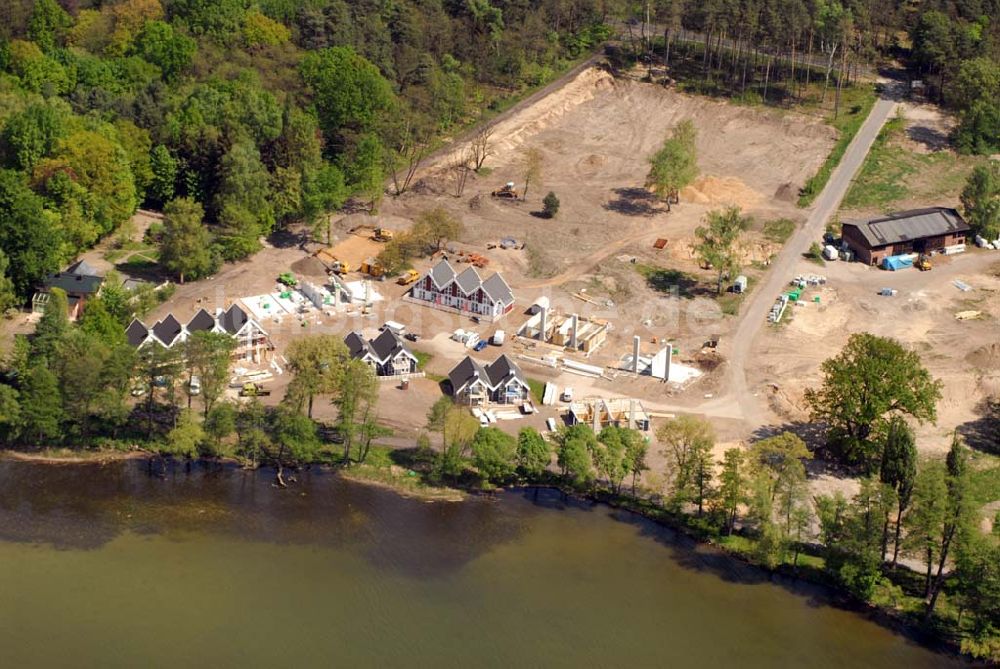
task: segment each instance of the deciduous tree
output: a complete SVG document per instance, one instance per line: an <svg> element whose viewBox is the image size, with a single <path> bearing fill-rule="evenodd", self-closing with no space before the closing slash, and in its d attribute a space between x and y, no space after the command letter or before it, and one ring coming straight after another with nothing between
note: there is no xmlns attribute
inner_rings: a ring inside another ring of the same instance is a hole
<svg viewBox="0 0 1000 669"><path fill-rule="evenodd" d="M739 207L733 206L720 211L711 211L706 216L706 224L695 229L696 240L695 253L701 262L715 269L717 273L717 293L721 295L723 291L723 281L726 276L731 277L739 272L741 259L739 243L743 233L750 228L751 219L743 215Z"/></svg>
<svg viewBox="0 0 1000 669"><path fill-rule="evenodd" d="M839 355L822 363L823 382L819 389L806 389L805 397L814 419L828 425L827 439L834 456L842 462L863 465L871 472L879 462L889 419L894 415L908 415L921 422L936 420L936 404L941 396L941 382L932 378L916 353L905 349L897 340L859 332L851 336Z"/></svg>
<svg viewBox="0 0 1000 669"><path fill-rule="evenodd" d="M647 178L647 187L651 188L667 205L669 211L672 202L679 202L679 191L694 181L698 175L696 148L695 144L697 135L696 129L690 120L684 120L677 125L663 145L649 160L651 166Z"/></svg>
<svg viewBox="0 0 1000 669"><path fill-rule="evenodd" d="M178 277L179 281L183 284L186 278L196 279L208 275L218 267L218 261L213 252L211 235L203 223L204 210L199 203L189 198L180 198L170 202L164 210L164 227L160 250L160 260L164 267Z"/></svg>

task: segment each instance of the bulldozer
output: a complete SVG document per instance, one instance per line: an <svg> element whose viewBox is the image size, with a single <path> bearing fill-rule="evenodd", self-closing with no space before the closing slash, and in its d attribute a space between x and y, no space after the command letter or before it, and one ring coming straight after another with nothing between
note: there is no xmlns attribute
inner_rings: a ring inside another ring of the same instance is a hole
<svg viewBox="0 0 1000 669"><path fill-rule="evenodd" d="M374 230L373 240L380 242L387 242L391 241L394 237L394 232L388 229L380 227L376 227Z"/></svg>
<svg viewBox="0 0 1000 669"><path fill-rule="evenodd" d="M921 254L918 258L914 264L917 269L921 271L927 271L932 270L933 266L929 258L926 254Z"/></svg>
<svg viewBox="0 0 1000 669"><path fill-rule="evenodd" d="M502 199L519 200L520 196L514 186L514 182L507 182L502 188L495 190L491 193L492 197Z"/></svg>
<svg viewBox="0 0 1000 669"><path fill-rule="evenodd" d="M403 273L397 280L397 284L404 286L409 285L417 281L420 277L419 273L415 270L411 269Z"/></svg>

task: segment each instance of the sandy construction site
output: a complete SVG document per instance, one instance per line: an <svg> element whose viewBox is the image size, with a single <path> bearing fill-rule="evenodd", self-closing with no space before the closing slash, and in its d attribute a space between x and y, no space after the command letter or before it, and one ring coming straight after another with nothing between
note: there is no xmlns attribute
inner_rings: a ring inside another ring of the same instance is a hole
<svg viewBox="0 0 1000 669"><path fill-rule="evenodd" d="M609 362L634 332L673 339L687 351L700 346L706 335L728 331L734 318L720 315L712 300L703 300L702 311L715 311L717 323L690 322L685 317L664 319L662 313L679 308L665 303L665 293L638 270L643 266L684 272L682 312L710 292L713 274L699 268L691 248L694 232L708 211L735 204L760 223L782 217L800 221L804 214L794 205L799 189L823 162L834 142L835 132L819 119L771 109L745 107L687 95L657 85L616 78L598 66L585 70L560 89L496 124L482 175L472 174L461 197L456 197L453 161L469 147L463 145L428 162L418 174L412 190L397 198L385 198L377 219L399 229L401 219L411 219L430 207L443 206L462 219L467 230L460 246L488 256L491 270L502 270L524 307L541 294L577 304L566 308L618 321L609 341ZM656 151L678 122L690 118L696 126L700 178L681 193L681 202L670 211L644 188L649 156ZM490 193L509 181L522 188L524 151L535 147L543 153L543 183L531 185L525 203L491 199ZM746 242L746 261L763 263L780 248L754 232ZM552 190L562 202L556 219L537 217L543 195ZM488 244L508 235L527 245L524 250L486 250ZM569 296L584 290L602 306L576 302ZM653 250L653 244L659 237L668 240L665 249Z"/></svg>
<svg viewBox="0 0 1000 669"><path fill-rule="evenodd" d="M516 282L526 286L572 280L622 248L658 237L669 237L673 247L681 247L707 210L732 203L763 218L779 215L800 215L793 205L800 187L822 163L834 142L834 132L820 121L795 114L745 107L684 95L657 85L618 79L596 66L584 71L562 88L495 126L486 176L472 175L461 198L455 197L455 179L448 167L465 148L440 156L422 171L412 192L383 204L383 212L410 216L430 206L445 206L461 216L467 226L467 242L482 245L503 235L513 236L536 248L539 258L531 268L527 257L507 254L502 265ZM691 118L698 130L697 148L701 178L681 193L681 204L670 213L643 188L649 159L679 121ZM489 193L510 180L520 189L523 184L523 155L526 148L536 148L543 154L543 183L530 185L526 203L513 203L491 199ZM532 216L547 191L553 191L561 200L561 210L553 221Z"/></svg>

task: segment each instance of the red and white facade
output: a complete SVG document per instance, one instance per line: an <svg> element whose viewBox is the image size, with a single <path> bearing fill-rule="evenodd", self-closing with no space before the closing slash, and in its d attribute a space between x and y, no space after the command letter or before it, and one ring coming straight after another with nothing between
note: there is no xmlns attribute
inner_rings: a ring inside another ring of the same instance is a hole
<svg viewBox="0 0 1000 669"><path fill-rule="evenodd" d="M499 318L512 310L514 303L513 294L509 286L499 273L495 273L484 281L474 267L470 266L461 273L457 273L447 260L441 260L411 288L410 296L413 300L447 310L494 320Z"/></svg>

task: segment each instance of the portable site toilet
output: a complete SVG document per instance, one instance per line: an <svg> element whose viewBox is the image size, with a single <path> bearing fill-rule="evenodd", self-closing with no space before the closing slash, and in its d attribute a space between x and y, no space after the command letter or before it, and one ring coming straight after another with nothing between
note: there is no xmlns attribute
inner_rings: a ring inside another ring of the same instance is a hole
<svg viewBox="0 0 1000 669"><path fill-rule="evenodd" d="M744 293L747 287L748 281L747 277L744 275L740 275L736 277L733 286L733 293Z"/></svg>

